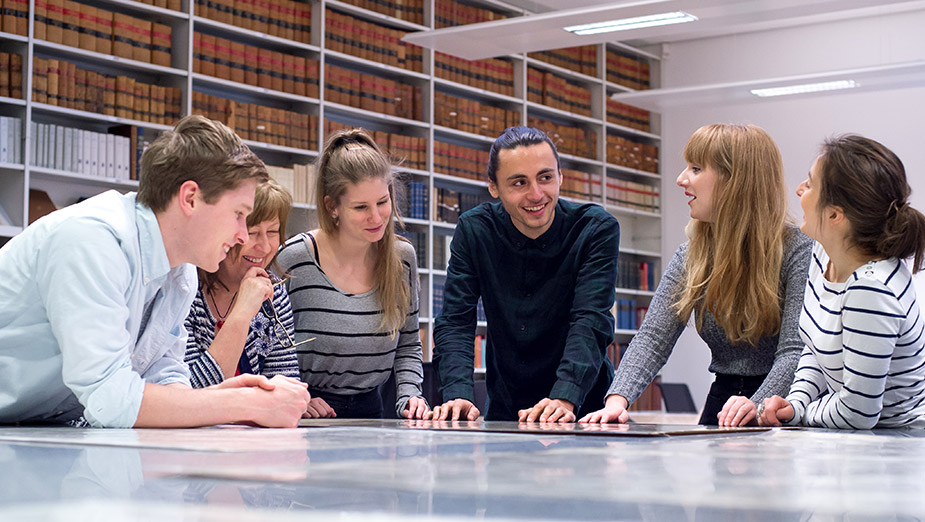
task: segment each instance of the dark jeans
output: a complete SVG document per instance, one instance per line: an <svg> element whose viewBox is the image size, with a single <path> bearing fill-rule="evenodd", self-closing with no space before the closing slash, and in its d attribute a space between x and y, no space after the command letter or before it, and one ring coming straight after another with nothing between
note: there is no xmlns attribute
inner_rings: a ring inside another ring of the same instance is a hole
<svg viewBox="0 0 925 522"><path fill-rule="evenodd" d="M383 407L381 398L378 389L363 393L353 395L337 394L318 390L310 389L309 391L312 397L318 397L324 399L327 403L336 413L338 419L353 419L370 418L379 419L383 418Z"/></svg>
<svg viewBox="0 0 925 522"><path fill-rule="evenodd" d="M766 378L766 374L757 376L740 376L717 373L709 391L699 423L705 425L718 425L717 415L731 396L738 395L749 397L754 394Z"/></svg>

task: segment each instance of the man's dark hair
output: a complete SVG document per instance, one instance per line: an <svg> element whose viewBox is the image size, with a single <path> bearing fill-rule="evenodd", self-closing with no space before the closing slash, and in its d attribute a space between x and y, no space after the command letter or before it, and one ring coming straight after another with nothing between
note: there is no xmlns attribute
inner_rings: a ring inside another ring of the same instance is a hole
<svg viewBox="0 0 925 522"><path fill-rule="evenodd" d="M524 146L530 146L544 143L548 143L553 153L557 163L557 168L559 168L559 156L555 144L544 132L539 129L521 126L516 126L505 129L501 135L495 140L490 149L489 156L487 174L492 183L497 183L497 172L499 160L498 155L503 150L509 150Z"/></svg>

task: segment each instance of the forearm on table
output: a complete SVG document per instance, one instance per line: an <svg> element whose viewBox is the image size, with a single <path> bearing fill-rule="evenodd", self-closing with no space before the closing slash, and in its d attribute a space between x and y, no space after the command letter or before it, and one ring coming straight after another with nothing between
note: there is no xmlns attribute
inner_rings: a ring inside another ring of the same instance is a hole
<svg viewBox="0 0 925 522"><path fill-rule="evenodd" d="M247 405L246 395L261 391L252 388L216 389L203 389L195 390L180 384L173 384L164 386L146 383L141 405L134 427L143 428L173 427L177 428L196 427L243 421L253 421L253 413Z"/></svg>

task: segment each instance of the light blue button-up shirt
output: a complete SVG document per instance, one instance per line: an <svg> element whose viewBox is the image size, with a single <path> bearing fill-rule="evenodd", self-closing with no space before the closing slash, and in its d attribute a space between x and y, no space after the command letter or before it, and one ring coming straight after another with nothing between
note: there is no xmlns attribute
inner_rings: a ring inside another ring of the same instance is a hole
<svg viewBox="0 0 925 522"><path fill-rule="evenodd" d="M111 191L53 213L30 226L0 249L0 422L70 420L82 414L93 426L132 427L137 419L145 383L168 384L177 382L189 385L189 370L183 361L188 333L183 325L198 285L194 266L185 263L171 270L155 213L136 201L134 192L126 195ZM156 297L146 327L139 337L145 305Z"/></svg>

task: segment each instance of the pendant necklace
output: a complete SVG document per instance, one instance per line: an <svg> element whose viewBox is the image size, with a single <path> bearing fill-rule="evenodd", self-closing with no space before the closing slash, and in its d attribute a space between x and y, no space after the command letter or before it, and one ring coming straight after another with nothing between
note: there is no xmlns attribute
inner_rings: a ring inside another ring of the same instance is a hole
<svg viewBox="0 0 925 522"><path fill-rule="evenodd" d="M215 328L217 333L219 329L223 326L226 318L234 304L237 296L237 290L234 294L231 301L226 310L223 314L220 312L215 300L213 292L209 289L208 293L210 297L217 319Z"/></svg>

